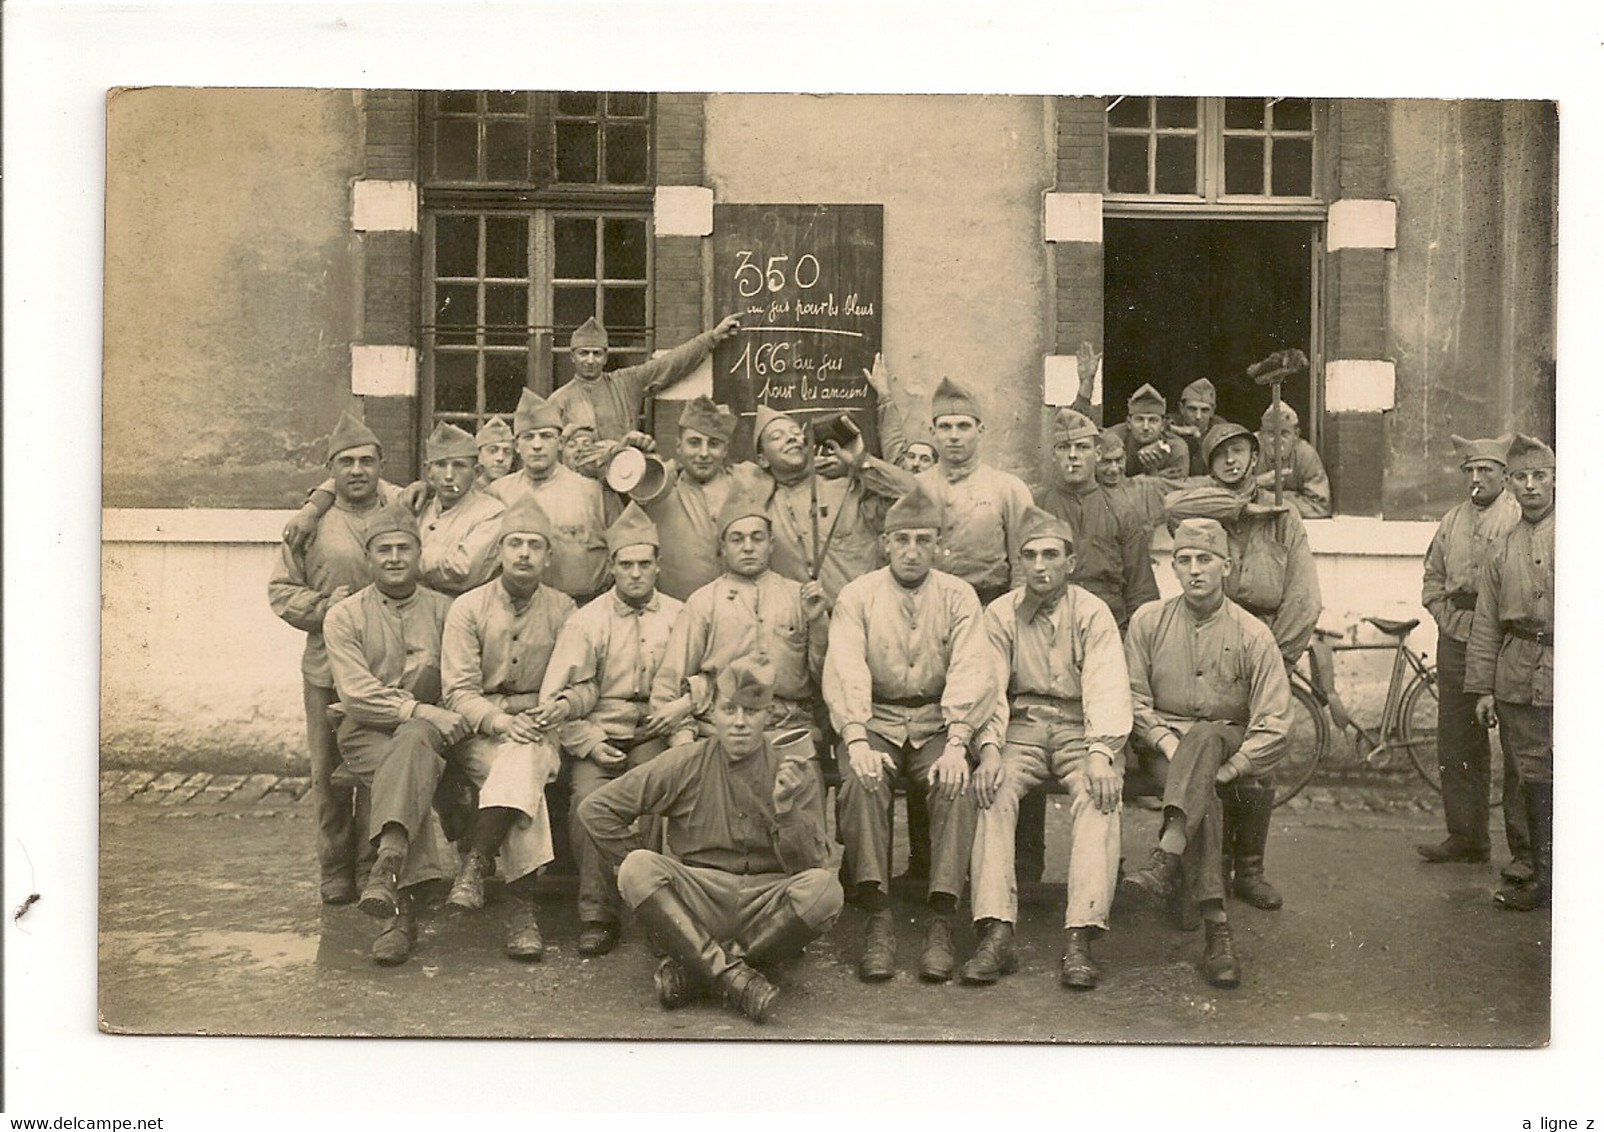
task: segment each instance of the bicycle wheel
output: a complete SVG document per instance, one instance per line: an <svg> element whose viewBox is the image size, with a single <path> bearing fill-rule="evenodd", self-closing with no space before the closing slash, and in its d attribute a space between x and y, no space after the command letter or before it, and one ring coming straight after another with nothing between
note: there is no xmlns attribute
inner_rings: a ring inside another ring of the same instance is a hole
<svg viewBox="0 0 1604 1132"><path fill-rule="evenodd" d="M1405 746L1417 772L1436 792L1441 793L1441 780L1437 739L1438 711L1437 674L1435 665L1427 666L1424 675L1417 674L1406 689L1402 698L1398 723L1399 738Z"/></svg>
<svg viewBox="0 0 1604 1132"><path fill-rule="evenodd" d="M1276 788L1275 806L1282 805L1300 792L1312 778L1318 765L1326 753L1330 742L1330 723L1324 708L1309 691L1294 683L1291 688L1294 704L1293 721L1285 754L1274 772Z"/></svg>

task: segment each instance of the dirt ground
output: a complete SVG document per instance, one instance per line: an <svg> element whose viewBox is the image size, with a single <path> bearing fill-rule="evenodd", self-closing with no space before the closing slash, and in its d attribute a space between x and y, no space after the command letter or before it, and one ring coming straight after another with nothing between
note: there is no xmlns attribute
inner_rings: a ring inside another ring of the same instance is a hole
<svg viewBox="0 0 1604 1132"><path fill-rule="evenodd" d="M376 924L353 907L321 907L313 880L311 808L303 804L252 807L103 805L101 826L100 1010L105 1029L136 1033L271 1034L673 1039L747 1039L1529 1046L1548 1037L1551 927L1548 913L1516 916L1492 905L1497 864L1429 866L1418 861L1411 844L1441 836L1433 812L1344 807L1339 804L1278 810L1269 848L1269 874L1287 899L1285 909L1266 913L1232 901L1229 908L1245 978L1237 990L1213 990L1200 977L1203 936L1116 909L1112 932L1097 945L1104 984L1091 994L1063 991L1056 982L1063 897L1061 883L1026 889L1020 929L1021 971L991 988L922 985L914 975L921 938L915 892L900 893L897 978L867 987L853 976L863 916L850 906L834 929L780 974L781 999L773 1017L761 1029L710 1002L667 1013L654 1002L650 974L656 962L637 925L628 924L619 950L601 959L579 957L572 878L548 878L539 913L549 950L543 962L521 966L502 957L499 907L471 915L441 907L423 915L417 952L401 968L379 969L366 957ZM1126 858L1144 860L1157 824L1153 813L1129 809L1125 824ZM1050 810L1048 878L1064 874L1062 816ZM957 934L963 955L974 943L967 927Z"/></svg>

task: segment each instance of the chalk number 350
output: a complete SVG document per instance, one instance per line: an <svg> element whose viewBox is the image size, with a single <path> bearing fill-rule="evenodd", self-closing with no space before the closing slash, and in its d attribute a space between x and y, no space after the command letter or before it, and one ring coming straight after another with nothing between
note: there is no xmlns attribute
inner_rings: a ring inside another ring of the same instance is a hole
<svg viewBox="0 0 1604 1132"><path fill-rule="evenodd" d="M751 298L766 290L770 292L779 292L787 285L787 272L783 269L792 258L787 255L768 256L766 266L760 268L749 250L737 252L739 262L734 274L740 298ZM820 279L821 269L818 259L809 252L797 258L789 273L790 281L798 288L804 290L814 287Z"/></svg>

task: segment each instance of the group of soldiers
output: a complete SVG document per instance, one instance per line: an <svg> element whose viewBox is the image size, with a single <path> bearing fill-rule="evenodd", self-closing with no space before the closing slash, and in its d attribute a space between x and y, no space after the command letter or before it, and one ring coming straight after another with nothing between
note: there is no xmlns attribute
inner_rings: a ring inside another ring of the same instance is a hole
<svg viewBox="0 0 1604 1132"><path fill-rule="evenodd" d="M679 419L675 458L626 496L606 486L605 471L625 448L656 449L637 427L645 401L741 330L735 318L642 365L606 371L607 333L591 319L571 339L574 378L548 399L525 389L510 426L494 417L475 436L443 423L426 440L425 482L402 488L384 481L378 437L348 414L329 437L327 479L290 525L268 596L276 613L307 635L302 668L324 902L358 904L381 923L372 958L402 963L415 945L415 886L450 881L449 905L482 910L487 879L499 872L507 891L506 954L531 961L545 950L535 912L536 877L556 856L548 788L566 786L568 838L578 875L579 953L603 956L617 944L625 904L664 954L653 981L664 1008L710 994L760 1022L777 996L764 972L833 926L847 899L866 913L858 976L880 982L896 973L890 876L894 784L908 785L909 873L925 880L927 920L917 971L923 980L990 984L1014 970L1019 878L1041 876L1040 785L1067 793L1070 849L1061 983L1083 990L1100 980L1091 942L1106 931L1113 898L1169 907L1183 927L1205 927L1204 978L1219 987L1241 980L1226 913L1227 892L1264 909L1282 902L1263 874L1275 768L1292 724L1287 667L1306 647L1322 604L1302 517L1329 508L1324 473L1290 416L1267 414L1263 433L1213 419L1213 385L1188 385L1176 421L1151 385L1132 395L1126 423L1104 431L1086 413L1098 358L1082 348L1080 401L1051 415L1053 482L1036 490L980 459L985 414L971 392L945 378L931 396L931 442L909 441L883 364L870 370L885 461L869 453L857 429L819 445L801 421L760 404L753 426L754 461L731 462L736 415L705 396L689 401ZM1121 800L1138 779L1159 796L1160 830L1146 865L1119 878ZM1180 596L1160 602L1149 547L1158 522L1170 527ZM978 944L960 966L952 926L967 885ZM1290 501L1277 503L1261 465L1278 459ZM838 782L835 839L826 833L826 790ZM1477 650L1477 619L1465 690L1481 692ZM1464 587L1449 552L1450 601ZM1503 721L1535 734L1537 720Z"/></svg>

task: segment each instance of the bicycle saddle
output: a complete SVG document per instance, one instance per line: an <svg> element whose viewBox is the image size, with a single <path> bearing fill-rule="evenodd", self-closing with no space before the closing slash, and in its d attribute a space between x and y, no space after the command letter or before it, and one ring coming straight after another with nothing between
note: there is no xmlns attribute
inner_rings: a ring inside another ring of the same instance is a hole
<svg viewBox="0 0 1604 1132"><path fill-rule="evenodd" d="M1376 617L1365 617L1364 620L1383 632L1392 635L1406 635L1420 624L1419 618L1402 621Z"/></svg>

